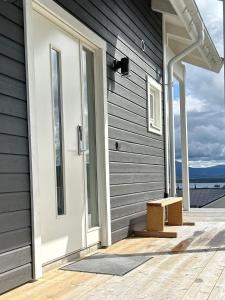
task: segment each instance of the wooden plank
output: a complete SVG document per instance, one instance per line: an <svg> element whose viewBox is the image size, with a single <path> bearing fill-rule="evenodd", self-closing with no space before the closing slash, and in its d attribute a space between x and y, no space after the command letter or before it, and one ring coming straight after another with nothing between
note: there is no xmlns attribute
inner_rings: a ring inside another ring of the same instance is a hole
<svg viewBox="0 0 225 300"><path fill-rule="evenodd" d="M162 39L160 40L162 29L162 18L161 14L158 14L154 12L153 11L149 6L149 3L146 3L146 1L140 0L141 1L132 0L130 4L130 1L128 0L124 0L131 8L136 14L137 8L140 13L140 19L143 24L148 28L148 26L152 26L157 33L158 33L159 43L161 42L162 44Z"/></svg>
<svg viewBox="0 0 225 300"><path fill-rule="evenodd" d="M157 206L164 207L178 202L182 202L182 197L169 197L171 198L166 198L160 199L153 201L147 203L148 206Z"/></svg>
<svg viewBox="0 0 225 300"><path fill-rule="evenodd" d="M111 197L135 193L142 192L152 191L161 189L164 185L164 182L148 182L146 183L140 183L134 184L136 183L128 184L114 185L110 187L110 193Z"/></svg>
<svg viewBox="0 0 225 300"><path fill-rule="evenodd" d="M164 231L164 221L165 217L164 212L164 208L162 207L155 207L147 206L147 231Z"/></svg>
<svg viewBox="0 0 225 300"><path fill-rule="evenodd" d="M25 72L25 68L24 64L11 59L12 58L5 57L7 56L0 55L0 73L9 77L20 81L25 82L26 77Z"/></svg>
<svg viewBox="0 0 225 300"><path fill-rule="evenodd" d="M0 274L19 267L27 264L31 262L31 247L29 246L26 247L17 249L1 254L0 255Z"/></svg>
<svg viewBox="0 0 225 300"><path fill-rule="evenodd" d="M150 156L163 158L164 156L164 149L155 148L151 146L147 146L134 143L125 142L125 141L119 139L119 136L118 139L109 139L109 150L116 150L116 144L117 142L119 146L119 150L122 152L137 154L149 155Z"/></svg>
<svg viewBox="0 0 225 300"><path fill-rule="evenodd" d="M23 7L23 1L21 0L16 0L13 2L13 6L14 5L21 9L22 11Z"/></svg>
<svg viewBox="0 0 225 300"><path fill-rule="evenodd" d="M0 34L1 34L10 39L15 41L21 45L24 45L24 35L23 28L20 26L12 22L8 19L3 16L0 15Z"/></svg>
<svg viewBox="0 0 225 300"><path fill-rule="evenodd" d="M26 210L24 211L9 212L1 214L0 215L0 234L3 233L13 231L13 230L17 230L28 227L30 226L31 222L30 210Z"/></svg>
<svg viewBox="0 0 225 300"><path fill-rule="evenodd" d="M124 87L129 90L135 92L133 93L144 99L146 99L147 96L146 91L146 82L144 82L145 84L145 88L139 86L135 80L138 76L133 75L128 78L124 77L121 77L121 73L119 72L113 72L112 67L111 61L110 59L110 63L107 68L107 77L111 82L111 84L112 88L109 87L109 91L114 92L114 87L115 83L116 83Z"/></svg>
<svg viewBox="0 0 225 300"><path fill-rule="evenodd" d="M17 193L6 193L4 194L0 193L0 214L3 213L17 211L26 210L30 210L31 204L30 193L28 192L21 192Z"/></svg>
<svg viewBox="0 0 225 300"><path fill-rule="evenodd" d="M153 138L153 136L145 136L127 131L128 130L124 130L121 128L116 128L109 126L109 138L121 140L128 142L131 142L146 146L152 146L150 147L158 148L160 152L163 148L164 150L164 145L163 141L160 141Z"/></svg>
<svg viewBox="0 0 225 300"><path fill-rule="evenodd" d="M161 148L164 138L164 136L157 136L154 134L147 131L147 124L146 122L146 127L135 124L130 121L111 115L108 116L110 116L108 120L109 122L109 126L113 127L114 128L122 129L128 132L129 132L142 135L142 136L153 137L159 144L161 141Z"/></svg>
<svg viewBox="0 0 225 300"><path fill-rule="evenodd" d="M2 54L19 62L24 63L25 63L24 47L13 41L4 36L0 35L0 54Z"/></svg>
<svg viewBox="0 0 225 300"><path fill-rule="evenodd" d="M158 14L152 10L149 4L149 2L143 1L131 0L133 1L126 0L122 1L128 6L133 13L135 18L138 12L138 14L139 18L137 19L141 22L142 26L146 27L147 28L152 27L154 30L158 39L159 45L162 44L161 33L162 35L162 18L161 14Z"/></svg>
<svg viewBox="0 0 225 300"><path fill-rule="evenodd" d="M144 117L137 115L136 112L131 112L126 109L120 107L111 103L108 103L108 112L110 115L115 116L119 118L122 118L133 123L133 124L137 124L146 128L147 121L146 120L146 116Z"/></svg>
<svg viewBox="0 0 225 300"><path fill-rule="evenodd" d="M124 108L141 116L146 118L146 105L144 103L141 105L140 106L137 102L136 104L136 99L134 100L130 98L130 99L125 98L120 95L117 94L113 91L114 92L110 91L108 93L108 102L116 105L122 108ZM145 107L143 107L144 105Z"/></svg>
<svg viewBox="0 0 225 300"><path fill-rule="evenodd" d="M124 227L126 228L122 228L112 232L112 242L113 244L124 239L131 234L129 226Z"/></svg>
<svg viewBox="0 0 225 300"><path fill-rule="evenodd" d="M122 217L134 214L135 213L142 212L146 210L146 203L144 202L140 203L135 203L131 205L127 206L124 206L116 208L111 209L111 218L112 220L119 219Z"/></svg>
<svg viewBox="0 0 225 300"><path fill-rule="evenodd" d="M2 253L16 249L22 247L24 247L31 244L31 229L30 228L26 228L22 229L16 230L9 232L0 234L0 253Z"/></svg>
<svg viewBox="0 0 225 300"><path fill-rule="evenodd" d="M114 185L129 184L141 183L152 182L162 182L163 187L164 185L164 175L160 173L145 174L143 173L133 173L125 174L117 173L115 174L110 174L110 183L113 188Z"/></svg>
<svg viewBox="0 0 225 300"><path fill-rule="evenodd" d="M179 226L183 225L183 208L182 201L179 201L179 202L171 204L168 207L168 225L172 225Z"/></svg>
<svg viewBox="0 0 225 300"><path fill-rule="evenodd" d="M136 13L138 13L138 17L135 16L130 8L126 6L125 2L115 0L115 2L120 10L120 14L119 16L124 23L132 30L133 34L134 34L141 39L145 40L148 47L152 49L154 51L156 50L162 54L162 43L160 40L159 36L152 26L145 27L140 21L142 19L139 12ZM158 56L161 54L157 54ZM149 12L150 14L150 9Z"/></svg>
<svg viewBox="0 0 225 300"><path fill-rule="evenodd" d="M126 88L126 85L123 86L122 84L115 82L111 82L110 80L110 86L108 87L109 99L112 99L116 93L116 95L118 95L127 100L130 101L134 102L135 104L140 106L146 110L147 108L146 103L146 99L136 94L135 93L133 90L130 90ZM112 101L113 100L109 101L112 102Z"/></svg>
<svg viewBox="0 0 225 300"><path fill-rule="evenodd" d="M164 166L158 165L152 165L140 164L128 163L124 163L110 162L110 174L117 173L164 173Z"/></svg>
<svg viewBox="0 0 225 300"><path fill-rule="evenodd" d="M0 93L22 100L26 101L26 88L25 83L11 78L5 76L1 74L0 75Z"/></svg>
<svg viewBox="0 0 225 300"><path fill-rule="evenodd" d="M10 3L4 2L0 2L0 14L10 20L14 23L15 23L23 27L23 14L21 14L21 10L15 6Z"/></svg>
<svg viewBox="0 0 225 300"><path fill-rule="evenodd" d="M42 280L23 286L4 295L1 299L6 300L16 299L20 300L35 299L33 300L54 299L107 299L105 298L134 300L139 299L166 299L170 300L179 299L223 299L224 293L225 266L224 261L225 256L224 245L224 239L220 238L220 246L217 248L209 246L208 243L215 235L218 235L225 230L225 222L215 222L213 216L209 215L212 221L209 223L197 223L195 228L178 227L178 235L176 239L144 238L135 238L126 239L117 243L106 249L100 249L100 253L128 254L132 255L145 254L152 255L154 258L145 263L123 277L108 276L96 274L84 274L76 272L64 272L60 270L54 270L45 274ZM129 231L128 226L113 233L113 240L116 236L120 239L127 235ZM198 213L207 216L207 212L200 212ZM103 281L102 276L108 279Z"/></svg>
<svg viewBox="0 0 225 300"><path fill-rule="evenodd" d="M31 264L28 264L26 265L2 274L0 274L0 293L3 293L8 290L16 287L22 284L31 280L32 278L32 269Z"/></svg>
<svg viewBox="0 0 225 300"><path fill-rule="evenodd" d="M15 173L20 174L25 173L29 173L29 157L27 156L18 155L4 154L0 154L0 174L8 173Z"/></svg>
<svg viewBox="0 0 225 300"><path fill-rule="evenodd" d="M15 135L23 137L27 137L28 135L27 122L28 121L23 119L12 117L14 116L2 115L0 113L0 133Z"/></svg>
<svg viewBox="0 0 225 300"><path fill-rule="evenodd" d="M164 189L156 191L151 191L133 194L123 195L119 196L111 197L111 208L118 207L125 205L128 205L140 202L146 202L150 200L150 199L161 198L164 194Z"/></svg>
<svg viewBox="0 0 225 300"><path fill-rule="evenodd" d="M29 183L30 177L29 179L29 174L0 174L0 192L3 193L22 192L28 192L30 189Z"/></svg>
<svg viewBox="0 0 225 300"><path fill-rule="evenodd" d="M29 154L28 139L25 137L20 137L12 135L2 134L0 134L0 153L5 154L12 154L27 155Z"/></svg>
<svg viewBox="0 0 225 300"><path fill-rule="evenodd" d="M118 13L118 7L115 2L109 3L103 1L97 0L91 0L92 3L96 5L96 10L93 10L93 13L97 13L100 9L103 14L101 18L103 24L108 23L110 29L113 34L118 35L119 33L120 38L127 41L133 48L139 51L141 37L135 34L127 24L123 22L122 16L122 12ZM143 56L147 59L153 60L159 64L160 67L162 61L162 53L158 51L161 50L161 45L159 45L159 48L150 43L146 43L146 48ZM109 16L110 14L110 19L106 18ZM151 39L153 40L154 38L152 35ZM89 8L92 10L93 6ZM89 2L87 0L86 4Z"/></svg>
<svg viewBox="0 0 225 300"><path fill-rule="evenodd" d="M112 232L116 231L122 228L129 227L129 229L130 233L136 229L136 228L140 228L140 225L144 224L146 219L146 212L144 211L142 212L140 212L127 216L121 218L116 220L112 220Z"/></svg>
<svg viewBox="0 0 225 300"><path fill-rule="evenodd" d="M141 164L148 164L152 166L155 165L160 165L164 166L165 160L164 162L164 158L141 154L122 152L120 148L119 150L115 151L109 151L109 158L110 162L128 163ZM120 147L120 143L118 143L119 148Z"/></svg>
<svg viewBox="0 0 225 300"><path fill-rule="evenodd" d="M5 95L0 94L0 113L12 116L19 117L25 119L27 119L27 106L25 101L21 101L15 98L10 97Z"/></svg>

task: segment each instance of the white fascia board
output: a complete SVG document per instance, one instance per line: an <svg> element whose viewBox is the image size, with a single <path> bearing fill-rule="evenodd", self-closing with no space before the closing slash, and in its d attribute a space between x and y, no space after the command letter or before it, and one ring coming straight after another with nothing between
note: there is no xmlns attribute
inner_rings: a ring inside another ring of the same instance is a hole
<svg viewBox="0 0 225 300"><path fill-rule="evenodd" d="M181 25L186 29L186 33L183 37L179 36L182 34L181 29L178 35L179 38L187 40L187 33L190 37L190 41L195 41L198 35L197 30L201 25L203 21L197 6L194 0L152 0L152 9L165 15L172 16L177 16ZM212 40L205 25L205 40L203 46L198 48L201 56L207 67L206 69L219 73L224 63L223 58L221 58ZM179 26L173 26L178 27Z"/></svg>
<svg viewBox="0 0 225 300"><path fill-rule="evenodd" d="M169 0L152 0L152 8L153 10L158 12L161 13L165 13L173 15L176 15L176 11L174 9Z"/></svg>

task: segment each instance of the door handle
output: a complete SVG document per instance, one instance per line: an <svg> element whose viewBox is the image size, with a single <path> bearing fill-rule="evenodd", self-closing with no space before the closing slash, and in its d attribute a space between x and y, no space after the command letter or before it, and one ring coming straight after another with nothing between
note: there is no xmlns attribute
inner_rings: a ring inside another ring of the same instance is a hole
<svg viewBox="0 0 225 300"><path fill-rule="evenodd" d="M83 127L80 125L77 126L78 142L78 155L82 155L87 149L86 149L84 140L83 131Z"/></svg>

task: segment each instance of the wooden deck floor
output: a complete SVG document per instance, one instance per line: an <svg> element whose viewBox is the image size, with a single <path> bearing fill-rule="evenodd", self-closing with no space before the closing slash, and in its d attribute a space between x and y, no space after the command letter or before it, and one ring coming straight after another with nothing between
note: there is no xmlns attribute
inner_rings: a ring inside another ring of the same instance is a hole
<svg viewBox="0 0 225 300"><path fill-rule="evenodd" d="M179 299L192 300L190 299L201 300L207 299L214 300L225 299L225 211L216 212L215 210L209 209L205 211L196 210L190 213L185 217L187 221L197 221L196 225L192 227L184 227L178 228L178 239L132 238L120 242L107 249L99 250L100 252L117 253L127 253L131 254L140 253L152 254L153 258L141 266L122 277L71 272L56 270L51 271L45 274L43 279L33 283L29 283L6 294L0 297L1 300L41 300L58 299L63 300L94 299L98 300L105 299L149 299L147 300L169 299L174 300Z"/></svg>

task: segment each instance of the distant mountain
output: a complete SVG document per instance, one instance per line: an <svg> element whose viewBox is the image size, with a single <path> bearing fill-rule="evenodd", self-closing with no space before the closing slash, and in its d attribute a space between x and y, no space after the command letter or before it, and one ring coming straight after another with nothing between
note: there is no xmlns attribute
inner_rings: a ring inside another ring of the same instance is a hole
<svg viewBox="0 0 225 300"><path fill-rule="evenodd" d="M225 165L220 165L216 166L203 168L195 168L189 167L189 173L190 179L196 179L213 178L225 178ZM182 175L182 170L181 163L176 161L176 170L177 178L180 179L181 179Z"/></svg>

